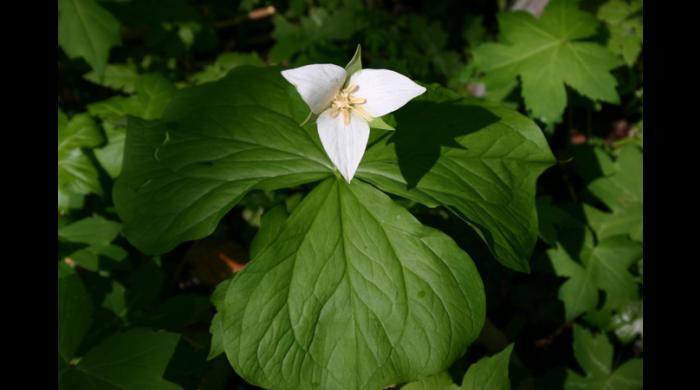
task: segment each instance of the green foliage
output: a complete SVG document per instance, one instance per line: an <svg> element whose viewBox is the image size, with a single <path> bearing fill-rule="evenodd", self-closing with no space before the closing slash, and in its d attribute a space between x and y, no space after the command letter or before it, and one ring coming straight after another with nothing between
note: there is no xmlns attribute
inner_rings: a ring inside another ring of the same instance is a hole
<svg viewBox="0 0 700 390"><path fill-rule="evenodd" d="M481 281L469 257L442 233L423 226L408 213L375 188L356 180L350 186L340 179L329 178L314 189L293 212L276 239L258 253L258 257L230 282L223 310L224 348L236 371L250 382L268 388L374 389L396 382L406 381L443 369L464 352L467 345L477 337L484 320L484 299ZM432 351L426 358L420 351Z"/></svg>
<svg viewBox="0 0 700 390"><path fill-rule="evenodd" d="M582 376L572 370L568 370L564 389L642 389L642 359L631 359L613 370L613 347L604 334L594 335L584 328L577 325L574 329L574 355L586 374Z"/></svg>
<svg viewBox="0 0 700 390"><path fill-rule="evenodd" d="M177 389L181 387L162 379L162 375L179 339L179 335L163 332L155 332L144 329L133 329L127 332L115 334L89 350L83 355L77 355L78 348L84 340L93 321L92 303L78 275L71 274L59 278L59 387L63 389L95 389L118 388L141 389Z"/></svg>
<svg viewBox="0 0 700 390"><path fill-rule="evenodd" d="M517 113L496 105L463 99L440 87L431 87L427 93L410 103L396 114L396 133L383 138L367 151L358 170L358 177L371 183L388 192L396 194L432 207L442 205L453 211L479 233L486 242L498 261L513 269L525 272L529 270L528 260L537 237L537 217L534 205L536 178L555 161L541 132L532 121ZM429 136L424 135L430 129L438 130ZM465 122L459 118L471 118Z"/></svg>
<svg viewBox="0 0 700 390"><path fill-rule="evenodd" d="M567 104L565 84L573 88L583 95L595 101L618 103L619 97L615 89L617 82L609 71L621 64L613 53L596 43L580 41L595 34L598 24L593 16L578 9L576 0L552 0L539 19L528 13L520 11L499 14L499 24L502 43L485 43L475 50L474 55L478 67L487 73L486 82L487 97L490 88L511 90L515 85L516 76L520 77L525 105L532 116L545 122L558 122Z"/></svg>
<svg viewBox="0 0 700 390"><path fill-rule="evenodd" d="M176 93L176 88L169 80L158 74L145 74L139 78L135 85L135 95L128 97L117 96L88 106L89 113L103 120L103 125L108 141L106 145L94 151L96 158L111 177L116 178L121 172L126 130L127 116L132 116L147 119L159 118L172 97Z"/></svg>
<svg viewBox="0 0 700 390"><path fill-rule="evenodd" d="M642 177L642 150L635 145L626 145L617 151L618 156L609 175L604 176L593 181L588 185L588 189L610 209L612 213L606 213L592 207L585 207L585 212L589 223L599 240L622 234L627 234L636 241L642 241L643 214ZM606 155L601 155L598 159L608 159Z"/></svg>
<svg viewBox="0 0 700 390"><path fill-rule="evenodd" d="M225 79L185 90L174 99L160 121L148 122L131 118L129 124L123 171L115 187L115 205L124 222L124 232L133 244L146 253L157 254L168 251L181 242L203 237L212 233L222 216L250 190L283 188L317 180L331 173L330 163L308 133L297 125L303 120L302 106L289 85L284 83L278 71L244 67L232 71Z"/></svg>
<svg viewBox="0 0 700 390"><path fill-rule="evenodd" d="M59 0L58 170L59 386L66 389L244 389L257 385L272 389L504 389L511 388L641 389L643 349L643 281L642 2L637 0L550 0L541 17L515 10L537 8L536 2L434 0L428 3L336 0L274 2L205 0ZM314 117L280 70L313 63L345 64L349 73L365 68L395 70L426 86L428 92L389 115L371 121L369 144L351 184L341 179L320 144Z"/></svg>
<svg viewBox="0 0 700 390"><path fill-rule="evenodd" d="M623 58L628 66L634 65L641 52L643 39L642 8L642 0L610 0L598 8L597 17L606 23L609 31L608 48Z"/></svg>
<svg viewBox="0 0 700 390"><path fill-rule="evenodd" d="M255 66L262 66L265 64L256 53L224 53L219 55L213 64L209 65L202 71L193 75L192 80L194 84L200 84L215 81L225 77L228 72L237 67L246 65Z"/></svg>
<svg viewBox="0 0 700 390"><path fill-rule="evenodd" d="M59 278L59 314L58 318L59 338L59 377L67 370L83 338L88 331L92 322L90 306L90 298L78 276L73 274L69 274Z"/></svg>
<svg viewBox="0 0 700 390"><path fill-rule="evenodd" d="M85 79L96 84L127 93L133 93L139 77L136 67L130 63L128 64L110 64L106 66L104 74L100 75L95 71L91 71L83 76Z"/></svg>
<svg viewBox="0 0 700 390"><path fill-rule="evenodd" d="M68 242L87 244L88 246L78 250L69 255L69 258L82 267L94 271L100 268L99 260L100 255L117 262L122 261L127 255L126 251L120 247L110 243L117 237L121 229L121 224L107 220L98 216L93 217L86 218L66 226L62 227L59 233L59 239Z"/></svg>
<svg viewBox="0 0 700 390"><path fill-rule="evenodd" d="M59 24L58 43L70 58L82 57L95 71L97 78L102 78L105 73L110 50L113 46L121 45L120 29L120 24L112 15L93 0L59 0Z"/></svg>
<svg viewBox="0 0 700 390"><path fill-rule="evenodd" d="M127 332L114 335L86 353L74 367L67 370L60 380L60 387L66 389L132 389L137 390L156 389L160 390L181 389L181 387L162 378L167 364L174 351L179 339L179 335L163 332L155 332L144 329L134 329Z"/></svg>
<svg viewBox="0 0 700 390"><path fill-rule="evenodd" d="M558 276L570 278L561 287L559 291L559 297L564 303L567 319L572 319L585 312L594 309L598 302L598 289L604 290L607 294L606 299L612 302L625 302L637 298L638 292L638 284L628 270L634 264L642 257L642 245L623 237L617 236L595 242L592 234L587 229L581 232L583 237L574 237L580 232L572 233L565 240L570 241L560 248L552 249L547 252L553 267ZM573 260L573 256L579 261Z"/></svg>
<svg viewBox="0 0 700 390"><path fill-rule="evenodd" d="M410 383L400 389L405 390L508 390L511 388L508 376L508 370L509 362L513 347L512 343L501 352L491 357L487 357L482 359L470 366L462 381L461 387L454 384L448 373L442 373L422 380L417 382Z"/></svg>
<svg viewBox="0 0 700 390"><path fill-rule="evenodd" d="M83 196L91 193L102 194L103 192L98 179L98 173L91 159L85 154L83 149L97 146L103 142L103 137L93 120L87 114L79 114L70 119L59 109L58 114L58 203L59 211L65 211L69 209L82 207Z"/></svg>

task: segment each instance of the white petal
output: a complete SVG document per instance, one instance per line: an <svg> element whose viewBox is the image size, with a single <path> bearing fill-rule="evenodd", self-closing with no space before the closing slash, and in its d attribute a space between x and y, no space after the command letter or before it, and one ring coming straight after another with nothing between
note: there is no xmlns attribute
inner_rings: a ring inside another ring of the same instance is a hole
<svg viewBox="0 0 700 390"><path fill-rule="evenodd" d="M330 110L326 110L317 118L317 127L321 142L327 154L333 163L338 169L343 177L350 182L356 171L364 154L366 146L368 142L370 132L368 123L361 117L355 114L351 114L350 123L346 127L342 113L334 118L330 115Z"/></svg>
<svg viewBox="0 0 700 390"><path fill-rule="evenodd" d="M295 86L302 98L310 108L313 113L318 114L328 107L334 96L343 85L347 76L346 72L342 67L331 64L313 64L283 71L282 76Z"/></svg>
<svg viewBox="0 0 700 390"><path fill-rule="evenodd" d="M353 84L360 87L353 95L354 96L366 99L366 103L360 106L373 117L380 117L396 110L404 105L414 98L424 93L426 89L405 76L391 70L377 69L363 69L353 74L348 84Z"/></svg>

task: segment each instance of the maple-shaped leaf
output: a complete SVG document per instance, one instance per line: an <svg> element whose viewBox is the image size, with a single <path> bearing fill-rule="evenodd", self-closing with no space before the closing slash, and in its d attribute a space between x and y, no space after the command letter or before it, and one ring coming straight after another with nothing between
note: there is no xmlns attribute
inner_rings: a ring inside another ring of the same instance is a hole
<svg viewBox="0 0 700 390"><path fill-rule="evenodd" d="M597 16L606 23L609 31L609 36L607 45L610 50L623 57L628 66L634 65L642 49L643 35L642 11L643 7L642 0L633 0L630 2L623 0L610 0L604 4L598 9Z"/></svg>
<svg viewBox="0 0 700 390"><path fill-rule="evenodd" d="M614 164L614 170L612 174L593 180L587 188L610 209L611 213L604 212L584 204L584 210L589 224L595 232L599 241L608 237L628 233L633 240L642 241L643 223L643 155L641 149L635 145L630 144L619 149L617 159ZM599 159L607 159L606 156L599 155Z"/></svg>
<svg viewBox="0 0 700 390"><path fill-rule="evenodd" d="M642 245L623 236L611 237L596 243L590 230L586 229L579 232L568 231L566 235L561 237L562 246L546 251L557 276L569 278L559 289L559 299L563 301L567 320L575 318L581 314L594 309L598 302L598 289L606 291L606 300L619 304L627 303L638 298L638 283L628 269L642 257ZM571 251L577 252L572 256Z"/></svg>
<svg viewBox="0 0 700 390"><path fill-rule="evenodd" d="M582 376L571 370L567 370L567 376L564 386L564 390L582 389L625 390L642 389L643 375L642 367L643 363L642 359L632 359L613 370L613 347L605 335L601 334L595 336L587 330L577 325L574 329L574 343L573 348L576 359L586 375Z"/></svg>
<svg viewBox="0 0 700 390"><path fill-rule="evenodd" d="M520 77L525 105L533 117L549 123L558 122L565 108L567 99L565 84L592 100L613 103L620 102L615 88L617 83L610 70L622 64L618 56L597 43L581 41L596 34L598 23L594 16L578 9L576 0L552 0L538 21L531 13L521 11L501 13L498 17L502 43L486 43L477 48L473 54L478 68L485 72L486 98L490 89L502 89L504 85L515 86L516 76Z"/></svg>

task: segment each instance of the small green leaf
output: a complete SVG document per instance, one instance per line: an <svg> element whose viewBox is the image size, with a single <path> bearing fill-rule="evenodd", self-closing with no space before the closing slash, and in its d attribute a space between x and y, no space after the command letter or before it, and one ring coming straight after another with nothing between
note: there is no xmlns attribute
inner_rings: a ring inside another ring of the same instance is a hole
<svg viewBox="0 0 700 390"><path fill-rule="evenodd" d="M245 65L256 66L263 66L264 62L255 51L251 53L224 53L218 56L214 63L208 66L202 71L193 75L191 80L196 84L201 84L218 80L226 76L228 72L237 67Z"/></svg>
<svg viewBox="0 0 700 390"><path fill-rule="evenodd" d="M70 274L59 279L59 288L58 292L59 296L58 322L59 338L59 356L63 363L67 366L75 356L74 354L90 328L92 321L92 303L79 277L74 274ZM61 371L59 375L63 375Z"/></svg>
<svg viewBox="0 0 700 390"><path fill-rule="evenodd" d="M97 271L99 268L99 257L104 256L115 261L121 261L127 256L127 252L119 246L109 244L120 234L122 224L107 220L100 216L92 216L94 217L85 218L66 226L62 226L58 232L59 239L69 242L87 244L88 247L79 250L68 255L75 263L88 270Z"/></svg>
<svg viewBox="0 0 700 390"><path fill-rule="evenodd" d="M277 239L265 248L231 281L222 311L225 351L235 370L251 384L273 389L377 389L390 384L413 380L443 370L465 352L466 348L479 334L485 318L484 288L472 261L447 235L422 225L409 213L375 188L358 180L348 184L339 178L328 178L314 189L294 210Z"/></svg>
<svg viewBox="0 0 700 390"><path fill-rule="evenodd" d="M522 85L522 93L527 109L534 117L546 122L558 122L566 106L567 98L564 84L573 88L583 95L595 101L618 103L619 97L615 89L617 83L610 70L622 64L616 55L604 47L592 42L580 41L594 35L599 24L592 15L578 9L577 0L551 0L539 19L524 11L500 13L498 17L502 43L484 43L474 51L475 62L487 75L486 84L487 98L492 83L498 86L509 85L519 75Z"/></svg>
<svg viewBox="0 0 700 390"><path fill-rule="evenodd" d="M158 119L176 91L175 86L168 80L160 74L147 74L140 77L135 87L136 95L127 98L119 96L88 105L89 113L105 120L103 126L109 142L104 147L95 150L95 156L111 177L115 178L121 173L126 132L127 116L133 116L145 119Z"/></svg>
<svg viewBox="0 0 700 390"><path fill-rule="evenodd" d="M91 193L102 194L102 190L98 178L98 173L92 162L85 154L82 149L95 147L103 142L103 138L96 125L88 114L76 114L69 122L65 115L59 111L58 136L58 178L59 208L64 210L70 208L81 207L82 199L76 199L75 196L83 196Z"/></svg>
<svg viewBox="0 0 700 390"><path fill-rule="evenodd" d="M218 312L213 316L210 328L211 338L210 350L207 357L207 360L212 360L224 352L223 336L222 317L220 311L223 310L226 294L230 285L231 279L227 279L219 283L216 288L211 297L211 301Z"/></svg>
<svg viewBox="0 0 700 390"><path fill-rule="evenodd" d="M128 64L111 64L107 65L103 75L99 74L94 70L84 75L84 79L99 85L130 94L134 92L139 78L135 65L130 63Z"/></svg>
<svg viewBox="0 0 700 390"><path fill-rule="evenodd" d="M180 336L176 334L135 328L123 333L119 333L109 338L89 351L79 362L76 367L69 370L62 377L61 384L63 388L72 390L95 389L172 390L182 388L161 378L179 340Z"/></svg>
<svg viewBox="0 0 700 390"><path fill-rule="evenodd" d="M361 47L358 43L355 53L351 59L345 67L348 78L354 73L362 69L361 51Z"/></svg>
<svg viewBox="0 0 700 390"><path fill-rule="evenodd" d="M92 216L94 217L85 218L59 229L58 234L59 238L67 241L86 244L90 245L101 246L108 244L114 240L118 235L121 229L121 223L110 221L100 216Z"/></svg>
<svg viewBox="0 0 700 390"><path fill-rule="evenodd" d="M510 381L508 375L508 367L513 347L513 343L502 351L491 357L483 358L469 368L463 380L460 390L510 390Z"/></svg>
<svg viewBox="0 0 700 390"><path fill-rule="evenodd" d="M613 165L614 169L610 174L592 181L588 188L593 194L607 205L612 213L606 213L589 206L583 207L589 223L596 233L598 240L621 234L630 235L633 240L642 241L643 221L643 157L641 149L635 145L630 144L619 149L617 158Z"/></svg>
<svg viewBox="0 0 700 390"><path fill-rule="evenodd" d="M452 382L452 380L448 373L444 372L417 382L412 382L400 388L403 390L510 390L510 381L508 375L508 370L509 362L513 347L512 343L502 351L491 357L486 357L482 359L470 366L462 381L462 385L458 386Z"/></svg>
<svg viewBox="0 0 700 390"><path fill-rule="evenodd" d="M93 0L59 0L59 25L58 38L59 44L70 58L82 57L95 71L98 77L103 77L108 60L110 48L121 44L120 27L119 22L112 15Z"/></svg>
<svg viewBox="0 0 700 390"><path fill-rule="evenodd" d="M598 10L597 17L606 23L610 33L608 41L608 49L623 57L628 66L634 65L642 49L643 35L643 27L641 13L643 5L641 0L634 0L630 1L620 0L611 0L601 5Z"/></svg>
<svg viewBox="0 0 700 390"><path fill-rule="evenodd" d="M572 319L585 312L594 308L598 301L598 289L604 290L607 294L607 300L620 303L636 300L638 296L638 283L629 272L629 268L642 257L642 245L619 235L596 243L591 232L587 229L579 233L571 233L572 237L578 235L579 237L573 239L574 243L564 243L563 247L549 250L547 253L557 275L569 278L560 288L559 297L564 303L567 319ZM578 250L576 257L581 262L576 262L568 252L574 248Z"/></svg>
<svg viewBox="0 0 700 390"><path fill-rule="evenodd" d="M434 375L419 381L409 383L401 387L401 390L457 390L461 389L455 384L450 376L447 372L441 372L440 374Z"/></svg>
<svg viewBox="0 0 700 390"><path fill-rule="evenodd" d="M96 157L99 162L112 178L116 178L120 174L123 160L123 153L126 136L126 130L127 129L110 125L106 121L103 125L108 140L107 145L94 151Z"/></svg>
<svg viewBox="0 0 700 390"><path fill-rule="evenodd" d="M387 123L381 118L373 118L370 122L369 124L370 128L380 129L384 130L393 131L396 129Z"/></svg>
<svg viewBox="0 0 700 390"><path fill-rule="evenodd" d="M568 370L564 388L568 390L583 389L616 389L631 390L642 389L642 359L631 359L615 370L612 365L613 353L613 348L605 335L601 334L595 336L589 331L575 324L574 329L574 354L578 362L583 369L586 375L582 377L574 371Z"/></svg>

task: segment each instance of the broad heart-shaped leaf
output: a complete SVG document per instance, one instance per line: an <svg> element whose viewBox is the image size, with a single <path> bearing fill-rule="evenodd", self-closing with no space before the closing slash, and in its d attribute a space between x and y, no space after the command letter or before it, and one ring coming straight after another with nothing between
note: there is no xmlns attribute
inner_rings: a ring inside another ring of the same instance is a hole
<svg viewBox="0 0 700 390"><path fill-rule="evenodd" d="M373 184L385 191L420 202L431 207L442 205L452 210L478 231L498 261L510 268L525 272L529 270L528 260L534 247L538 232L537 213L535 205L536 178L555 161L540 129L528 118L516 112L493 104L460 98L443 88L431 86L425 94L409 103L396 113L396 130L368 149L358 170L357 177Z"/></svg>
<svg viewBox="0 0 700 390"><path fill-rule="evenodd" d="M79 363L64 374L60 383L60 387L66 390L81 390L85 389L96 390L126 389L135 390L165 390L182 389L178 385L164 380L162 376L180 338L178 334L162 332L156 332L146 329L135 328L123 333L119 333L107 339L89 351L80 359Z"/></svg>
<svg viewBox="0 0 700 390"><path fill-rule="evenodd" d="M499 85L505 84L504 80L513 80L520 75L524 103L533 116L546 122L555 122L560 119L566 105L565 83L590 99L617 104L619 97L615 89L617 83L610 70L622 64L616 55L597 43L579 41L595 34L598 24L594 16L577 9L577 0L551 0L539 20L529 13L521 11L501 13L498 17L502 43L486 43L477 48L474 53L476 65L485 72L488 80L497 80Z"/></svg>
<svg viewBox="0 0 700 390"><path fill-rule="evenodd" d="M219 220L250 190L284 188L318 180L333 174L332 165L307 131L298 126L305 116L304 106L293 87L283 79L278 69L271 68L239 67L230 72L228 76L218 81L179 91L168 106L160 121L147 121L129 117L122 173L116 182L114 192L115 205L124 225L124 234L135 246L145 253L156 254L168 251L183 241L201 238L213 232Z"/></svg>
<svg viewBox="0 0 700 390"><path fill-rule="evenodd" d="M111 47L121 44L120 27L119 22L107 11L93 0L59 0L59 44L70 58L82 57L95 71L98 77L103 77Z"/></svg>
<svg viewBox="0 0 700 390"><path fill-rule="evenodd" d="M614 164L614 172L610 175L594 180L589 184L588 189L609 207L612 212L606 213L592 207L585 207L584 209L589 223L596 233L598 239L624 234L629 235L635 240L642 241L643 221L643 157L641 149L635 145L630 144L619 149L617 158Z"/></svg>
<svg viewBox="0 0 700 390"><path fill-rule="evenodd" d="M99 183L97 170L89 158L83 152L82 148L92 148L103 142L103 138L96 125L88 114L77 114L69 120L59 109L58 116L58 181L59 209L75 208L71 198L77 196L81 197L91 193L103 194Z"/></svg>
<svg viewBox="0 0 700 390"><path fill-rule="evenodd" d="M562 237L563 246L547 251L556 275L569 278L559 289L559 298L563 301L567 319L572 319L583 313L595 308L598 301L598 288L607 292L606 299L617 304L622 304L638 298L638 285L628 269L642 257L642 245L621 236L611 237L596 243L591 232L587 228L575 240L568 237ZM572 250L577 252L574 256L582 262L576 262L570 253Z"/></svg>
<svg viewBox="0 0 700 390"><path fill-rule="evenodd" d="M440 232L422 225L409 213L376 188L355 179L349 185L339 178L329 178L316 187L293 211L277 238L259 252L257 257L231 281L222 311L225 351L237 373L251 383L270 389L345 389L349 390L378 389L390 384L405 382L438 373L448 367L478 335L485 320L485 299L482 282L472 261L450 238Z"/></svg>
<svg viewBox="0 0 700 390"><path fill-rule="evenodd" d="M631 359L613 371L612 365L613 353L613 347L604 334L593 336L590 331L577 325L574 328L574 354L578 362L583 369L586 375L582 376L571 370L567 370L567 376L564 388L568 390L584 389L597 390L629 390L642 389L643 376L642 369L642 359Z"/></svg>

